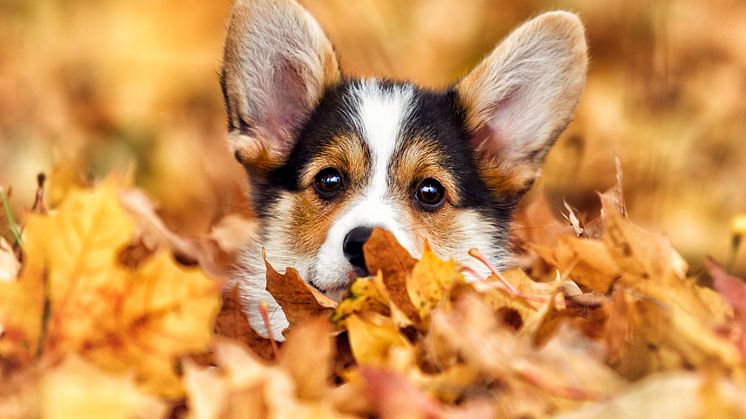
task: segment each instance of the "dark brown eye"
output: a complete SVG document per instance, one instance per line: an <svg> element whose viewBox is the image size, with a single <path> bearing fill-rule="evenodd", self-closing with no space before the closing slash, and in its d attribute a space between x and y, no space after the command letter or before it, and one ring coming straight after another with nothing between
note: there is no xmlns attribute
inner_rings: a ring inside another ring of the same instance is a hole
<svg viewBox="0 0 746 419"><path fill-rule="evenodd" d="M341 193L344 187L342 174L336 168L326 168L318 173L315 178L315 190L320 197L324 199L333 199Z"/></svg>
<svg viewBox="0 0 746 419"><path fill-rule="evenodd" d="M428 178L420 182L417 187L415 193L415 198L424 211L434 211L440 208L444 204L445 191L444 187L436 179Z"/></svg>

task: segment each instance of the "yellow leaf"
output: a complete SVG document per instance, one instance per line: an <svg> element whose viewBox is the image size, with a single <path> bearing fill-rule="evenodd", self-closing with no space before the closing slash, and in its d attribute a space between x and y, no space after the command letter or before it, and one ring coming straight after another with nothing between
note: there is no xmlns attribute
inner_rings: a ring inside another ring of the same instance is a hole
<svg viewBox="0 0 746 419"><path fill-rule="evenodd" d="M429 318L431 312L440 302L446 293L456 283L463 282L463 276L458 270L455 261L451 260L445 261L437 257L427 245L425 245L424 252L421 260L417 262L407 280L406 285L409 298L419 314L420 319L424 322Z"/></svg>
<svg viewBox="0 0 746 419"><path fill-rule="evenodd" d="M41 381L39 399L42 415L46 419L69 419L88 418L109 419L152 418L165 417L166 405L151 396L143 394L137 387L131 375L110 375L74 356L69 358L60 366L45 374Z"/></svg>
<svg viewBox="0 0 746 419"><path fill-rule="evenodd" d="M298 398L293 376L279 366L266 365L243 347L233 342L221 340L215 346L215 356L218 367L217 371L187 363L185 375L187 384L190 417L196 419L214 419L230 417L287 418L342 418L349 417L336 410L329 399L305 400ZM316 365L306 365L308 369Z"/></svg>
<svg viewBox="0 0 746 419"><path fill-rule="evenodd" d="M348 316L354 313L365 311L372 311L388 315L390 302L385 292L385 288L382 281L382 273L379 271L375 277L369 277L357 278L351 286L349 296L342 301L338 306L332 318L333 321L338 322L342 321Z"/></svg>
<svg viewBox="0 0 746 419"><path fill-rule="evenodd" d="M41 349L47 357L79 353L106 369L114 371L135 370L140 380L157 393L172 396L179 395L181 387L173 367L178 355L204 350L210 341L213 322L219 306L219 284L195 269L186 269L177 265L165 251L156 254L136 270L128 269L118 263L119 253L130 240L134 223L119 203L119 181L112 177L95 189L73 191L53 214L47 217L31 213L27 221L25 235L27 260L18 283L0 289L0 300L12 299L9 306L0 306L2 322L6 329L21 332L28 344L30 353L36 353L36 344L43 329L47 332ZM3 335L3 351L8 339Z"/></svg>
<svg viewBox="0 0 746 419"><path fill-rule="evenodd" d="M707 410L700 395L703 384L703 376L687 372L674 372L672 373L651 375L612 398L586 406L573 412L557 415L556 418L567 419L583 419L664 418L717 417L712 415L711 405ZM725 380L720 380L717 384L717 389L721 398L721 403L727 403L728 410L740 404L741 417L746 412L743 402L738 401L743 398L743 393Z"/></svg>
<svg viewBox="0 0 746 419"><path fill-rule="evenodd" d="M168 396L177 396L180 392L180 386L174 370L175 358L179 355L204 351L211 339L214 320L219 308L219 284L205 277L203 273L194 269L187 269L176 265L168 253L161 251L138 270L124 275L125 294L116 297L114 301L120 301L107 315L111 317L97 324L100 332L84 337L80 343L80 351L103 366L118 370L135 369L144 383L155 392Z"/></svg>
<svg viewBox="0 0 746 419"><path fill-rule="evenodd" d="M412 347L399 332L398 326L389 318L375 313L369 313L365 316L359 315L353 315L347 318L346 323L352 353L359 364L380 367L391 366L391 358L400 354L393 354L398 350L403 350L408 353Z"/></svg>

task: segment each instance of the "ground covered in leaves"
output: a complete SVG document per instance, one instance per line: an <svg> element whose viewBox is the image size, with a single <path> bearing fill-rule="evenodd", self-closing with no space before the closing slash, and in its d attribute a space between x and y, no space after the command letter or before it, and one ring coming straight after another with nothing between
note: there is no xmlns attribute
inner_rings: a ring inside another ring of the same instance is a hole
<svg viewBox="0 0 746 419"><path fill-rule="evenodd" d="M347 298L338 304L310 288L291 267L267 266L268 289L284 309L290 324L283 342L262 338L249 327L241 310L237 288L229 280L231 255L256 232L251 221L233 217L223 218L206 238L184 238L161 223L149 198L132 188L129 174L112 175L95 186L53 182L21 220L4 217L14 237L0 240L0 411L3 417L97 418L154 417L214 418L249 417L600 417L744 417L746 405L746 284L712 260L707 265L713 286L701 285L665 236L650 234L636 227L626 216L620 185L601 195L601 214L591 218L567 208L566 220L555 220L558 227L537 237L529 227L515 233L519 268L485 276L440 258L426 248L420 261L409 255L387 231L376 230L364 249L372 277L356 279ZM540 201L520 216L524 228L548 216ZM490 268L477 248L470 253Z"/></svg>

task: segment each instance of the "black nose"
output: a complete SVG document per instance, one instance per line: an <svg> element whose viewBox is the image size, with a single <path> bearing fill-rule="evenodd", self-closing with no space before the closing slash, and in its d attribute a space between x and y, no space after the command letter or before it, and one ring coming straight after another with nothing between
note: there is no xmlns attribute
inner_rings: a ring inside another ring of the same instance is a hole
<svg viewBox="0 0 746 419"><path fill-rule="evenodd" d="M356 227L349 232L345 237L343 243L343 247L344 255L352 265L367 272L363 250L363 246L372 234L373 229L369 227Z"/></svg>

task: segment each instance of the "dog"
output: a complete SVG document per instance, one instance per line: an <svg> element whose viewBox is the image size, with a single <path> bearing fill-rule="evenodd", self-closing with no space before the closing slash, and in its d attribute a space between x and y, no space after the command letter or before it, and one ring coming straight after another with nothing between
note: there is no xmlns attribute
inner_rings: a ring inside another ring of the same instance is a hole
<svg viewBox="0 0 746 419"><path fill-rule="evenodd" d="M268 336L257 304L264 300L269 306L271 333L280 340L288 323L281 309L265 289L265 267L261 249L266 249L266 258L275 268L295 267L308 283L331 298L341 299L355 277L367 275L362 247L375 227L387 228L412 255L419 256L426 241L437 255L480 270L485 269L466 253L476 247L500 269L509 263L508 235L514 208L539 175L546 154L568 123L584 88L588 61L584 27L576 14L560 11L544 13L515 29L470 72L448 89L435 91L404 82L381 79L356 79L343 76L332 45L313 16L293 0L238 0L233 6L225 43L221 85L228 115L228 143L237 160L246 168L250 183L250 199L260 223L260 242L243 250L236 276L245 313L256 332Z"/></svg>

